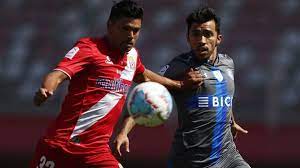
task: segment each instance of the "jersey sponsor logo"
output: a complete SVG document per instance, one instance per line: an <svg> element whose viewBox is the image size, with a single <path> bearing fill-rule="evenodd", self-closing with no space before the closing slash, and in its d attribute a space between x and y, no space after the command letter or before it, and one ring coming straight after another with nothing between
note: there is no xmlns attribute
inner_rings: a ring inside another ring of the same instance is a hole
<svg viewBox="0 0 300 168"><path fill-rule="evenodd" d="M168 65L164 65L166 66L163 66L159 72L160 75L164 75L166 71L167 71L170 66Z"/></svg>
<svg viewBox="0 0 300 168"><path fill-rule="evenodd" d="M73 59L74 56L78 53L79 49L78 47L74 47L64 56L69 59Z"/></svg>
<svg viewBox="0 0 300 168"><path fill-rule="evenodd" d="M212 72L214 76L218 81L218 82L222 82L223 80L224 79L222 74L220 70L214 70L216 71L212 71Z"/></svg>
<svg viewBox="0 0 300 168"><path fill-rule="evenodd" d="M199 96L198 99L198 107L208 107L209 106L209 102L207 101L209 101L209 97L205 97Z"/></svg>
<svg viewBox="0 0 300 168"><path fill-rule="evenodd" d="M123 81L123 79L114 79L116 80L106 79L101 78L96 80L96 86L99 87L104 88L102 89L107 89L107 90L123 94L126 94L128 91L130 87L130 85L129 84L125 84Z"/></svg>
<svg viewBox="0 0 300 168"><path fill-rule="evenodd" d="M227 107L231 107L232 105L232 97L228 96L224 97L219 97L213 96L212 99L212 106L215 107L222 107L226 106Z"/></svg>
<svg viewBox="0 0 300 168"><path fill-rule="evenodd" d="M231 107L232 105L232 97L228 96L209 96L211 97L205 96L199 96L198 99L198 106L199 108L208 107Z"/></svg>

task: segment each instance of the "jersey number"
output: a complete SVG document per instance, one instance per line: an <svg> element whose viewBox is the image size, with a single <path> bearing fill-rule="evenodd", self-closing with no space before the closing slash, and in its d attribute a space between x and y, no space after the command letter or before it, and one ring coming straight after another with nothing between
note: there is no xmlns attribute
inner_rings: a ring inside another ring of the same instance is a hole
<svg viewBox="0 0 300 168"><path fill-rule="evenodd" d="M39 167L38 165L36 168L55 168L55 163L53 161L49 161L48 159L48 162L45 156L42 156L40 159Z"/></svg>

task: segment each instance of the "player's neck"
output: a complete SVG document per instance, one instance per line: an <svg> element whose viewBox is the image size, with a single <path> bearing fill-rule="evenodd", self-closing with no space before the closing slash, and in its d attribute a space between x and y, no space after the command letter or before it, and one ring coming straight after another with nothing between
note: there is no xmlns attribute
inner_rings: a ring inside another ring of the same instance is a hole
<svg viewBox="0 0 300 168"><path fill-rule="evenodd" d="M121 52L119 47L112 44L115 44L113 43L111 37L110 39L109 35L108 35L104 36L104 37L107 43L108 52L112 55L109 56L118 57L121 55L123 55ZM114 58L117 59L119 58Z"/></svg>
<svg viewBox="0 0 300 168"><path fill-rule="evenodd" d="M197 56L199 57L195 56L195 60L198 62L203 62L211 64L209 65L214 65L217 59L217 50L216 48L210 56L203 57ZM194 54L196 55L195 52Z"/></svg>
<svg viewBox="0 0 300 168"><path fill-rule="evenodd" d="M212 54L208 59L208 63L209 62L213 65L214 65L217 57L217 49L216 47Z"/></svg>

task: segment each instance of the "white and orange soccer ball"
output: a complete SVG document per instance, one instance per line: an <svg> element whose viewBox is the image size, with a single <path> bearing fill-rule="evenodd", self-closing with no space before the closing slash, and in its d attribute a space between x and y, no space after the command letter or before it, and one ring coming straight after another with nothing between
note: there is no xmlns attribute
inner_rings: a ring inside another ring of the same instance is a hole
<svg viewBox="0 0 300 168"><path fill-rule="evenodd" d="M134 119L137 124L148 127L154 127L163 124L169 117L172 111L173 105L172 97L167 89L162 85L158 83L154 82L144 82L134 87L130 93L127 100L127 106L129 113Z"/></svg>

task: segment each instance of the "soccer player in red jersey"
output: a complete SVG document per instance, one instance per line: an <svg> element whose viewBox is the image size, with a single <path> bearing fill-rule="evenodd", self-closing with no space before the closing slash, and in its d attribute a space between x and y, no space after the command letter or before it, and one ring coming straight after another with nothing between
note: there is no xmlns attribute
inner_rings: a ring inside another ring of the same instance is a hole
<svg viewBox="0 0 300 168"><path fill-rule="evenodd" d="M114 157L108 144L113 131L114 127L118 120L123 108L128 90L134 80L135 82L152 81L158 82L171 89L182 89L200 84L198 80L189 79L182 81L176 81L160 76L145 68L140 59L139 53L134 47L138 38L142 23L143 15L143 10L137 3L130 0L124 0L113 5L107 24L107 32L103 37L97 38L83 38L77 41L73 48L69 51L53 71L46 76L41 86L35 95L34 100L35 105L39 106L54 94L57 87L65 80L70 80L68 91L61 108L61 112L54 122L47 130L45 135L39 140L31 166L33 168L84 168L88 167L99 168L113 168L122 167Z"/></svg>

